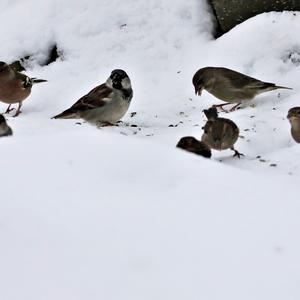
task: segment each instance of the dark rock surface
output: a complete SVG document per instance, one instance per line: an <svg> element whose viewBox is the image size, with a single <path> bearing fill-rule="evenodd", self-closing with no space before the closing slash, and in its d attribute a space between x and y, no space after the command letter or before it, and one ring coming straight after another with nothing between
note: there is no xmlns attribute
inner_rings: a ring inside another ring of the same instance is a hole
<svg viewBox="0 0 300 300"><path fill-rule="evenodd" d="M291 11L300 11L300 0L209 0L215 13L218 23L218 36L219 36L228 31L238 24L252 17L261 13L273 11L282 11L286 10Z"/></svg>
<svg viewBox="0 0 300 300"><path fill-rule="evenodd" d="M50 47L49 52L47 55L47 56L46 60L39 64L42 66L48 65L55 61L59 58L61 57L61 52L58 50L57 45L54 45ZM28 55L10 63L10 66L16 71L21 72L26 70L25 66L27 61L29 61L32 57L34 55Z"/></svg>

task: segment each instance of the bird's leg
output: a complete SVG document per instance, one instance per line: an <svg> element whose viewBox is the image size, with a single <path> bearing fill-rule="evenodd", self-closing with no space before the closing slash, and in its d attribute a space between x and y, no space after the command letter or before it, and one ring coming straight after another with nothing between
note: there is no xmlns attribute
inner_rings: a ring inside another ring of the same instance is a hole
<svg viewBox="0 0 300 300"><path fill-rule="evenodd" d="M235 152L233 156L234 157L238 156L236 157L240 158L240 156L244 156L244 154L240 153L236 150L235 151L234 147L232 147L231 150Z"/></svg>
<svg viewBox="0 0 300 300"><path fill-rule="evenodd" d="M19 102L18 108L14 116L12 117L17 117L21 112L22 102L23 101Z"/></svg>
<svg viewBox="0 0 300 300"><path fill-rule="evenodd" d="M234 111L238 108L241 103L240 101L239 103L238 103L231 108L230 111L230 112Z"/></svg>
<svg viewBox="0 0 300 300"><path fill-rule="evenodd" d="M233 103L225 103L223 104L213 105L212 107L216 108L220 107L222 111L227 112L229 111L226 111L224 108L223 110L223 106L229 105Z"/></svg>
<svg viewBox="0 0 300 300"><path fill-rule="evenodd" d="M8 114L9 112L13 110L14 109L10 109L11 105L10 103L7 109L4 113L4 114Z"/></svg>

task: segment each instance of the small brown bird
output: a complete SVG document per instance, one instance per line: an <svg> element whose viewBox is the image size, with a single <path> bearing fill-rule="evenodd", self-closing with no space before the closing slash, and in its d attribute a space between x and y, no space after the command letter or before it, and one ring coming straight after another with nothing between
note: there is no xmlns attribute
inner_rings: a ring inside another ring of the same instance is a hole
<svg viewBox="0 0 300 300"><path fill-rule="evenodd" d="M11 110L10 108L11 104L19 103L18 108L14 116L14 117L18 116L21 112L20 110L22 105L22 102L30 95L32 86L37 83L46 82L47 80L31 78L19 72L13 70L9 65L4 62L0 62L0 101L1 101L9 105L5 113L9 113Z"/></svg>
<svg viewBox="0 0 300 300"><path fill-rule="evenodd" d="M107 125L112 125L123 117L128 110L133 94L130 80L125 71L118 69L112 71L110 76L106 82L96 87L80 99L68 109L53 117L55 119L74 119L81 118L91 123L94 123L102 126Z"/></svg>
<svg viewBox="0 0 300 300"><path fill-rule="evenodd" d="M300 107L292 107L288 112L288 113L287 117L291 125L291 134L294 140L298 143L300 143Z"/></svg>
<svg viewBox="0 0 300 300"><path fill-rule="evenodd" d="M204 132L201 139L206 145L212 149L219 150L219 151L227 149L231 149L235 152L234 157L237 156L239 159L242 154L238 152L238 151L234 149L234 145L237 140L239 136L239 129L236 124L232 121L228 119L218 117L217 108L213 107L207 110L204 110L204 114L205 114L208 120L203 128Z"/></svg>
<svg viewBox="0 0 300 300"><path fill-rule="evenodd" d="M202 142L191 136L186 136L188 137L183 137L181 138L176 146L177 147L196 154L208 158L212 157L211 156L211 151L209 147L203 142Z"/></svg>
<svg viewBox="0 0 300 300"><path fill-rule="evenodd" d="M12 129L8 126L4 117L1 113L0 116L0 137L7 136L9 136L13 134Z"/></svg>
<svg viewBox="0 0 300 300"><path fill-rule="evenodd" d="M223 106L236 103L231 109L230 111L237 109L240 104L244 102L252 99L259 94L277 89L292 89L290 88L276 85L272 83L264 82L235 71L233 70L221 67L206 67L198 70L195 74L192 81L195 89L195 94L201 96L203 89L210 93L219 99L226 102L225 104L214 105L214 107L221 107L223 110Z"/></svg>

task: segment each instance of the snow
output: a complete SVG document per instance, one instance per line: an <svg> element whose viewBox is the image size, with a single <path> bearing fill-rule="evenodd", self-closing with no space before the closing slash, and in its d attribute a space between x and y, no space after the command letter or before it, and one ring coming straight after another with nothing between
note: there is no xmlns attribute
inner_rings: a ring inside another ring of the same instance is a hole
<svg viewBox="0 0 300 300"><path fill-rule="evenodd" d="M297 31L300 21L299 13L288 12L263 14L244 22L216 41L212 38L214 27L206 2L196 0L186 1L174 0L148 1L34 0L1 0L0 9L1 60L10 62L27 54L34 55L25 74L46 79L50 82L35 86L31 96L24 103L23 112L18 118L6 117L14 132L14 137L0 139L1 156L0 247L0 300L81 299L131 300L136 299L222 299L291 300L300 298L300 244L297 238L300 224L299 209L300 147L291 139L289 124L286 118L288 109L299 104L298 80L299 76L300 37ZM205 118L201 110L219 101L205 91L201 97L195 96L191 80L196 70L207 65L228 67L263 80L292 87L293 91L270 92L256 98L250 106L223 116L231 119L239 125L242 136L235 147L246 156L237 160L230 151L213 152L213 158L208 160L174 148L180 137L190 134L200 139ZM72 120L50 120L52 116L67 108L81 96L106 79L113 68L124 68L132 80L134 96L130 110L122 121L139 127L98 128ZM63 57L49 66L42 66L48 52L56 43ZM138 112L133 118L131 112Z"/></svg>

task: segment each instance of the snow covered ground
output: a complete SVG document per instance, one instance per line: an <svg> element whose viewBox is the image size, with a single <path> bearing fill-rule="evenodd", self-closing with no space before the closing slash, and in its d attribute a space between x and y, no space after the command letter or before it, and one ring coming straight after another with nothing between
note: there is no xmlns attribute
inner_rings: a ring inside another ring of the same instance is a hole
<svg viewBox="0 0 300 300"><path fill-rule="evenodd" d="M9 62L30 54L33 58L28 65L27 75L50 80L47 84L36 85L31 96L24 103L23 112L18 118L6 117L14 132L14 137L0 139L1 167L0 236L0 300L83 299L127 300L139 299L276 300L294 300L300 298L299 186L300 174L300 147L291 139L286 115L289 108L300 104L299 78L300 74L300 14L288 12L263 14L243 23L216 41L213 37L213 23L205 1L194 0L128 1L56 0L0 0L0 60ZM213 153L211 161L174 148L180 137L190 135L200 138L205 120L202 110L219 101L204 91L201 98L195 96L191 80L196 70L207 65L228 67L260 79L292 87L293 91L270 92L256 98L251 106L226 115L238 124L242 135L235 147L246 155L241 159L232 158L232 152ZM73 120L51 120L50 117L73 104L78 98L106 79L114 68L124 68L132 79L134 95L130 111L122 121L139 127L96 128L85 123L78 124ZM55 63L42 67L48 51L56 43L63 57ZM1 111L5 110L5 104L0 104ZM138 112L133 118L131 112Z"/></svg>

